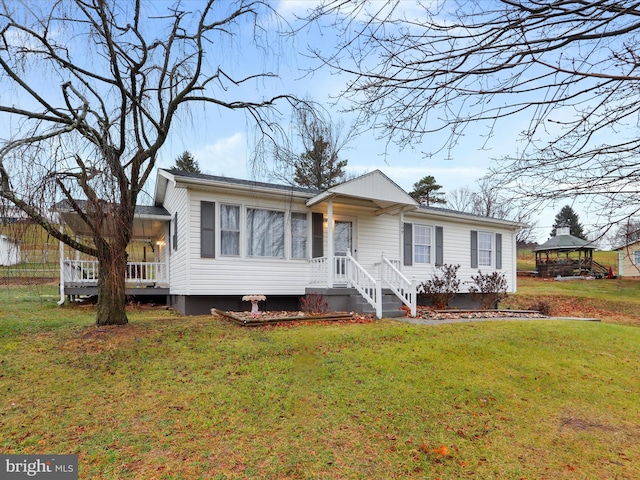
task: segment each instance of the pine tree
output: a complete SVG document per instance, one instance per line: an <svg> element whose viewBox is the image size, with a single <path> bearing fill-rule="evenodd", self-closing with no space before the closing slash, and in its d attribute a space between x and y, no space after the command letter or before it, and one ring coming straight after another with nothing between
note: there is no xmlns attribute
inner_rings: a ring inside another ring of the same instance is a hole
<svg viewBox="0 0 640 480"><path fill-rule="evenodd" d="M179 156L175 160L175 166L171 168L187 172L196 173L201 173L201 172L197 159L196 161L189 151L185 151Z"/></svg>
<svg viewBox="0 0 640 480"><path fill-rule="evenodd" d="M445 204L446 202L444 197L444 193L438 191L442 189L442 186L437 184L434 177L429 175L424 177L413 185L413 191L408 194L420 204L428 206L431 204Z"/></svg>
<svg viewBox="0 0 640 480"><path fill-rule="evenodd" d="M313 140L312 148L302 153L295 163L294 180L298 185L325 190L341 182L345 176L345 168L347 164L347 160L339 160L337 152L331 147L331 143L321 135Z"/></svg>
<svg viewBox="0 0 640 480"><path fill-rule="evenodd" d="M556 236L557 228L565 226L570 227L570 234L580 239L587 240L585 232L583 231L583 227L579 221L579 217L570 206L565 205L556 216L554 221L553 228L551 232L552 237Z"/></svg>

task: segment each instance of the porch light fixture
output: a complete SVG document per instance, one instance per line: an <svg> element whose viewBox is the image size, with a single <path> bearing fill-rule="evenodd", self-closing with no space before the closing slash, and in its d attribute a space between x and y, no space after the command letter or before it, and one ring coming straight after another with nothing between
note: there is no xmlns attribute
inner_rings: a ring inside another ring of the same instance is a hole
<svg viewBox="0 0 640 480"><path fill-rule="evenodd" d="M266 296L264 295L246 295L242 297L242 301L248 301L252 303L251 314L252 316L256 316L260 315L258 303L260 301L266 301Z"/></svg>

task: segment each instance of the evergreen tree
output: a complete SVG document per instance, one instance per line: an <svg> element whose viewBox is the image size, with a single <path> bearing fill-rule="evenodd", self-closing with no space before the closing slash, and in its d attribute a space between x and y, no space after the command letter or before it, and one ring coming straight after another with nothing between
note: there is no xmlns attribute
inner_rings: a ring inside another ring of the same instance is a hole
<svg viewBox="0 0 640 480"><path fill-rule="evenodd" d="M201 172L197 159L196 161L189 151L185 151L179 156L175 160L175 165L171 168L187 172L196 173L201 173Z"/></svg>
<svg viewBox="0 0 640 480"><path fill-rule="evenodd" d="M570 234L580 239L587 240L585 232L583 231L583 227L579 221L579 217L570 206L565 205L556 216L554 221L553 228L551 232L552 237L556 236L557 228L566 226L570 227Z"/></svg>
<svg viewBox="0 0 640 480"><path fill-rule="evenodd" d="M446 202L443 192L439 192L442 188L442 186L437 184L434 177L429 175L424 177L413 185L413 191L408 194L420 204L428 206L432 204L445 204Z"/></svg>
<svg viewBox="0 0 640 480"><path fill-rule="evenodd" d="M294 166L294 180L299 186L313 187L321 190L325 190L341 182L345 176L345 168L347 164L347 160L339 160L337 152L331 148L331 144L321 135L312 140L312 147L300 155Z"/></svg>

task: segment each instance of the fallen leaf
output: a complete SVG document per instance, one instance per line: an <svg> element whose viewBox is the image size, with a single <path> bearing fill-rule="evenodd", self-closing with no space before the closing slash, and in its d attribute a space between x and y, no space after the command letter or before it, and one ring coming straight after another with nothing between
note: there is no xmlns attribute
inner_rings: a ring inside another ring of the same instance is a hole
<svg viewBox="0 0 640 480"><path fill-rule="evenodd" d="M432 452L438 455L445 456L448 454L449 450L447 446L446 445L442 445L442 446L436 449L432 450Z"/></svg>

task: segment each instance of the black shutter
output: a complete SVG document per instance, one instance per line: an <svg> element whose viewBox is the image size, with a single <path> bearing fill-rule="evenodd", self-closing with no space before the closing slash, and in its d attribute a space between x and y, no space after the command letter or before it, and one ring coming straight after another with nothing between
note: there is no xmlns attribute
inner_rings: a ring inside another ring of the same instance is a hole
<svg viewBox="0 0 640 480"><path fill-rule="evenodd" d="M323 214L315 212L312 215L312 258L318 258L323 256Z"/></svg>
<svg viewBox="0 0 640 480"><path fill-rule="evenodd" d="M435 263L436 266L443 266L443 227L439 226L435 227L436 238L435 239L436 245L435 254L436 252Z"/></svg>
<svg viewBox="0 0 640 480"><path fill-rule="evenodd" d="M174 250L177 250L178 246L178 212L176 212L174 216L173 229L173 236L172 241Z"/></svg>
<svg viewBox="0 0 640 480"><path fill-rule="evenodd" d="M412 237L413 229L413 223L404 223L404 233L403 248L404 265L411 266L413 263L413 241Z"/></svg>
<svg viewBox="0 0 640 480"><path fill-rule="evenodd" d="M471 253L470 251L471 259L471 268L478 268L478 232L473 230L471 232Z"/></svg>
<svg viewBox="0 0 640 480"><path fill-rule="evenodd" d="M201 204L201 221L200 225L201 231L201 257L206 258L215 258L215 203L202 201Z"/></svg>
<svg viewBox="0 0 640 480"><path fill-rule="evenodd" d="M497 233L495 236L496 249L496 255L495 268L498 269L502 269L502 234Z"/></svg>

